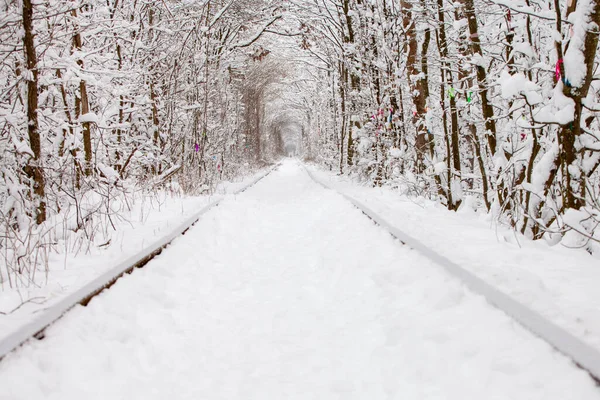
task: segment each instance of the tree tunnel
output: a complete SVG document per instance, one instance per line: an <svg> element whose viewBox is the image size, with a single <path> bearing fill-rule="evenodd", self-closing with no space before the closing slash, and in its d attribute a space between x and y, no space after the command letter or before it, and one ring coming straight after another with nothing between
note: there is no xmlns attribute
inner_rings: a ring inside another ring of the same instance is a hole
<svg viewBox="0 0 600 400"><path fill-rule="evenodd" d="M311 129L311 116L312 112L305 89L302 85L303 75L298 65L282 55L272 55L268 57L255 59L245 80L243 91L245 95L245 140L250 150L249 158L266 161L278 158L282 156L305 156L309 147L307 134Z"/></svg>
<svg viewBox="0 0 600 400"><path fill-rule="evenodd" d="M294 156L298 156L302 154L302 139L304 128L297 120L289 119L289 116L283 116L275 120L271 125L270 130L276 146L276 151L278 154L290 157Z"/></svg>

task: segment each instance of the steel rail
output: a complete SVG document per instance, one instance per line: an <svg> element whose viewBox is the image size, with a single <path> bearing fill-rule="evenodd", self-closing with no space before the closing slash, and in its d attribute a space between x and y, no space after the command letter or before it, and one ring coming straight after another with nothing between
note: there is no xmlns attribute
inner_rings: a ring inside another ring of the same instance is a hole
<svg viewBox="0 0 600 400"><path fill-rule="evenodd" d="M31 339L43 339L45 330L63 316L75 306L80 305L86 306L92 299L106 289L110 288L119 278L131 273L136 269L144 266L177 238L184 234L199 221L202 216L225 200L225 196L218 196L212 201L182 223L168 235L162 238L135 255L128 258L76 291L45 310L35 319L4 338L0 342L0 360L13 351ZM260 175L250 183L232 193L235 195L242 193L259 182L274 171L280 165L278 164L266 172Z"/></svg>
<svg viewBox="0 0 600 400"><path fill-rule="evenodd" d="M532 333L546 342L558 351L572 360L576 366L587 372L596 382L600 385L600 351L570 333L535 311L492 286L474 274L434 251L416 239L398 229L376 213L360 202L325 183L314 176L306 167L306 172L313 181L326 189L336 192L347 200L375 223L384 229L393 237L443 268L451 275L459 279L471 291L484 297L488 303L506 314Z"/></svg>

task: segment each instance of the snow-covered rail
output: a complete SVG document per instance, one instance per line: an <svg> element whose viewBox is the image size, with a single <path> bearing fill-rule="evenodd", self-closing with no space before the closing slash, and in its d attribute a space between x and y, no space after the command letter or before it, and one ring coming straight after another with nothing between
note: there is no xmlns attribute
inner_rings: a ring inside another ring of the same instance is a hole
<svg viewBox="0 0 600 400"><path fill-rule="evenodd" d="M43 338L44 330L54 323L72 308L79 304L84 306L88 304L90 300L105 289L109 288L121 277L145 265L155 257L175 239L184 234L207 212L218 205L223 200L224 196L219 196L180 225L168 235L159 240L135 255L130 257L78 290L43 312L39 317L0 341L0 360L27 341L33 338ZM279 164L259 176L250 183L235 191L234 194L240 194L256 184L276 169Z"/></svg>
<svg viewBox="0 0 600 400"><path fill-rule="evenodd" d="M355 206L374 222L389 232L392 236L442 267L449 273L462 281L471 291L483 296L488 302L511 317L527 329L548 343L557 350L568 357L579 367L587 372L600 385L600 352L594 348L550 321L538 313L490 285L470 272L429 248L419 241L403 232L391 224L357 200L337 190L318 179L308 169L304 169L313 181L325 188L336 192Z"/></svg>

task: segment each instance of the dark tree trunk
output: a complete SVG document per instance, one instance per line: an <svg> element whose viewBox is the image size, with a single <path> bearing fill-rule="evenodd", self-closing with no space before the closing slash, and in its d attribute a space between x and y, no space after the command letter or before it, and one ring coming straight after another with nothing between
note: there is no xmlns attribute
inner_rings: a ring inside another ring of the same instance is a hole
<svg viewBox="0 0 600 400"><path fill-rule="evenodd" d="M487 73L484 67L478 65L476 69L479 91L481 97L482 107L482 112L485 119L485 125L487 132L488 144L491 154L494 155L496 151L496 138L497 134L493 108L489 101L487 85ZM475 55L483 56L479 35L478 26L473 0L460 0L464 6L469 28L471 48Z"/></svg>
<svg viewBox="0 0 600 400"><path fill-rule="evenodd" d="M26 174L33 181L33 190L34 194L33 199L36 204L36 224L42 224L46 219L45 184L43 169L41 165L42 161L41 144L37 111L38 111L38 74L39 76L37 56L35 48L33 28L33 5L31 0L23 0L23 7L22 11L24 35L23 38L26 60L26 65L31 75L27 83L27 114L29 143L33 154L33 159L30 159L24 169Z"/></svg>
<svg viewBox="0 0 600 400"><path fill-rule="evenodd" d="M85 161L85 170L84 168L85 175L90 176L92 173L92 158L91 129L91 123L88 121L82 123L83 133L83 138ZM82 79L80 82L80 94L79 105L80 109L78 114L78 118L90 113L90 108L87 90L87 86L86 81ZM81 35L77 30L73 37L73 42L74 48L81 52L82 49L82 40ZM77 63L82 70L84 69L84 64L82 59L78 59ZM77 17L77 11L73 9L72 16L76 19Z"/></svg>

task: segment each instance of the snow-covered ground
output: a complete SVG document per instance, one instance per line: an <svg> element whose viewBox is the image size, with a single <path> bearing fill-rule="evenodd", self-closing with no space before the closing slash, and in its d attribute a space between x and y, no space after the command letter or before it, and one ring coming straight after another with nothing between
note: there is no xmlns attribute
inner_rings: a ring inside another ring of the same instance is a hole
<svg viewBox="0 0 600 400"><path fill-rule="evenodd" d="M0 399L168 399L478 399L575 400L600 399L600 390L585 372L464 287L440 268L393 239L340 196L313 183L298 163L288 160L279 170L240 196L227 198L220 206L209 211L196 226L145 267L119 280L112 288L93 299L87 308L78 307L46 331L46 339L29 343L0 362Z"/></svg>
<svg viewBox="0 0 600 400"><path fill-rule="evenodd" d="M490 215L475 213L465 206L457 213L448 211L443 207L433 202L401 196L392 189L360 186L352 178L338 176L310 165L310 171L320 180L363 203L391 224L462 267L467 269L497 288L536 311L582 340L600 349L600 291L598 287L600 280L600 261L582 250L566 248L560 245L552 247L543 241L534 242L495 222Z"/></svg>
<svg viewBox="0 0 600 400"><path fill-rule="evenodd" d="M57 253L49 252L48 274L39 271L35 286L10 288L6 282L0 291L0 340L29 322L45 309L50 307L104 273L169 234L184 221L215 199L221 196L233 193L250 183L264 172L257 175L249 176L235 182L224 182L216 189L214 194L209 196L192 197L180 196L164 192L145 195L138 195L132 198L113 219L116 230L108 229L110 242L108 246L83 248L77 251L72 250L73 245L64 245L70 250ZM106 238L100 241L107 242Z"/></svg>

